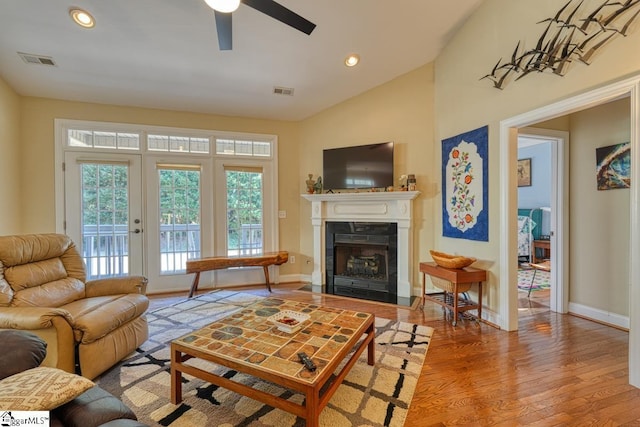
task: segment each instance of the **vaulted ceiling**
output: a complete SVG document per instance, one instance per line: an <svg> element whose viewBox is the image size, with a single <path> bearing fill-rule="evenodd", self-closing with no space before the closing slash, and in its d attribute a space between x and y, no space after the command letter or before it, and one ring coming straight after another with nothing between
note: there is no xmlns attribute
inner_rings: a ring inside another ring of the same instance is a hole
<svg viewBox="0 0 640 427"><path fill-rule="evenodd" d="M213 10L202 0L84 0L73 3L61 0L3 0L0 4L0 76L20 95L120 105L282 120L300 120L434 60L442 48L482 0L282 0L278 2L316 24L315 30L309 36L243 4L233 14L233 50L219 50ZM80 6L96 18L94 29L82 29L69 18L70 6ZM28 63L17 53L25 53L52 59L54 66ZM348 53L360 54L361 63L349 69L343 62ZM274 87L293 88L293 95L274 95Z"/></svg>

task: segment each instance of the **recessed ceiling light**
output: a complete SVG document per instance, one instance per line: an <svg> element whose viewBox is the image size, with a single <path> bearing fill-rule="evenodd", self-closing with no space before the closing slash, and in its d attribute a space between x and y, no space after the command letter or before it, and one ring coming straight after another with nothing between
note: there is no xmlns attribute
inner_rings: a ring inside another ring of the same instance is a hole
<svg viewBox="0 0 640 427"><path fill-rule="evenodd" d="M360 59L359 55L355 54L350 54L345 58L344 63L347 67L352 67L358 64Z"/></svg>
<svg viewBox="0 0 640 427"><path fill-rule="evenodd" d="M84 28L93 28L95 25L95 21L92 15L86 11L82 9L75 7L69 8L69 14L75 23L79 25Z"/></svg>

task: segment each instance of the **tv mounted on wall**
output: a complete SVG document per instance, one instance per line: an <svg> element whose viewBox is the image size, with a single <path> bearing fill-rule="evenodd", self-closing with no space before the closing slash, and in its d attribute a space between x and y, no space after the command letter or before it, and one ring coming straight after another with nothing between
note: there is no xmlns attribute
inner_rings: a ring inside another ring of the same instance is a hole
<svg viewBox="0 0 640 427"><path fill-rule="evenodd" d="M385 188L394 185L393 178L393 160L394 146L393 142L387 142L374 144L328 149L323 150L323 186L325 190L356 189Z"/></svg>

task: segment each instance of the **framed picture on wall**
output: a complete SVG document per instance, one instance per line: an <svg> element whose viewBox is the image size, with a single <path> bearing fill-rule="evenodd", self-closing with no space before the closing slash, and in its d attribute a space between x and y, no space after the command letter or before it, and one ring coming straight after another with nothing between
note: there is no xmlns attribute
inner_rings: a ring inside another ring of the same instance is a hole
<svg viewBox="0 0 640 427"><path fill-rule="evenodd" d="M630 188L630 171L631 167L630 150L630 142L603 147L596 148L596 168L597 190L608 190L618 188Z"/></svg>
<svg viewBox="0 0 640 427"><path fill-rule="evenodd" d="M519 159L517 165L517 175L518 187L532 186L531 173L531 158L527 158L525 159Z"/></svg>

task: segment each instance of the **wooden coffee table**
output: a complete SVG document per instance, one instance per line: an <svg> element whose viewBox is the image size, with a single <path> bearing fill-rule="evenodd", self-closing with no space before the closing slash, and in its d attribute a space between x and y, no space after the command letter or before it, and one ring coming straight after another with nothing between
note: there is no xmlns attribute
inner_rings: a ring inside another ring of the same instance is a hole
<svg viewBox="0 0 640 427"><path fill-rule="evenodd" d="M332 308L275 298L266 298L235 313L173 341L171 345L171 402L176 405L182 401L182 372L304 418L307 426L318 426L319 415L364 350L368 349L368 364L373 366L375 355L375 328L373 314ZM305 396L304 404L298 404L199 368L184 362L196 358L217 364L270 382L298 392ZM279 330L266 318L282 310L291 310L308 314L310 318L297 333L288 334ZM296 356L301 351L309 355L317 367L314 372L308 371ZM338 367L347 357L347 361L338 371Z"/></svg>

